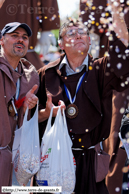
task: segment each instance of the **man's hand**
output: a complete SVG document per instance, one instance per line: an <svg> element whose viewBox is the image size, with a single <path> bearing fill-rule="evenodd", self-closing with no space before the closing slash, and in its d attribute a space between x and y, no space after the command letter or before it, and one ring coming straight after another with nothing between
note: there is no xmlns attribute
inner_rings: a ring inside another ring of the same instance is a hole
<svg viewBox="0 0 129 194"><path fill-rule="evenodd" d="M56 117L57 112L59 108L60 105L61 110L66 108L66 107L63 101L60 100L58 103L58 106L56 106L52 103L52 99L51 95L48 94L47 97L46 108L45 109L41 109L39 112L39 122L42 122L49 118L50 113L52 106L53 108L53 117Z"/></svg>
<svg viewBox="0 0 129 194"><path fill-rule="evenodd" d="M26 109L28 107L30 109L34 108L37 103L38 99L36 95L34 93L35 91L38 87L39 86L35 84L32 88L30 91L29 89L29 91L26 95L26 97L23 105L24 109L24 113Z"/></svg>
<svg viewBox="0 0 129 194"><path fill-rule="evenodd" d="M0 8L1 8L5 0L0 0Z"/></svg>
<svg viewBox="0 0 129 194"><path fill-rule="evenodd" d="M120 39L127 48L128 44L128 32L126 24L124 18L124 13L122 12L122 8L120 2L120 0L114 0L116 1L108 0L108 4L109 4L112 16L113 21L113 25L112 26L115 32Z"/></svg>

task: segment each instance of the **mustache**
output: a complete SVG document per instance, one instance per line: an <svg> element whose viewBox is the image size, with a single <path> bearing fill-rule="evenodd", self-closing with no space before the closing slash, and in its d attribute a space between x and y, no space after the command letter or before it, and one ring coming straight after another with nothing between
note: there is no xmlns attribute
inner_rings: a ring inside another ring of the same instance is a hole
<svg viewBox="0 0 129 194"><path fill-rule="evenodd" d="M22 43L21 43L17 42L19 43L14 43L14 46L19 46L20 45L24 47L25 49L25 45Z"/></svg>

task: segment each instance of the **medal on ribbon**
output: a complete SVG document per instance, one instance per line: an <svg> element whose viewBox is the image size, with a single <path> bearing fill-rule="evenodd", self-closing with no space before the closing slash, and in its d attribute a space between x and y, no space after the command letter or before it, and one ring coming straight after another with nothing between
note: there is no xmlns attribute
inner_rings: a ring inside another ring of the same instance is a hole
<svg viewBox="0 0 129 194"><path fill-rule="evenodd" d="M18 115L17 108L15 104L15 100L16 102L19 96L20 84L20 79L18 78L16 85L16 93L15 98L16 99L12 98L8 105L8 111L10 116L14 117L14 120L17 120L18 119Z"/></svg>
<svg viewBox="0 0 129 194"><path fill-rule="evenodd" d="M14 107L12 103L13 100L11 100L8 104L8 112L10 116L14 117L16 113L15 112Z"/></svg>
<svg viewBox="0 0 129 194"><path fill-rule="evenodd" d="M82 83L84 77L86 73L86 71L80 78L77 85L75 94L73 98L73 100L70 93L68 89L64 83L64 85L65 91L68 98L71 104L66 107L66 116L71 119L75 118L78 114L79 111L78 108L74 103L76 99L76 96Z"/></svg>
<svg viewBox="0 0 129 194"><path fill-rule="evenodd" d="M76 117L78 114L78 108L75 104L71 104L67 106L66 111L66 115L67 117L72 119Z"/></svg>

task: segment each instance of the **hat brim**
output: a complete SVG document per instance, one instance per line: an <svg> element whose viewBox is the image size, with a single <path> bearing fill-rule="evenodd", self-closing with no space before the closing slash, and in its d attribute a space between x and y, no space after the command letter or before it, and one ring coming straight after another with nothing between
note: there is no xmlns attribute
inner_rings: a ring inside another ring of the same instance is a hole
<svg viewBox="0 0 129 194"><path fill-rule="evenodd" d="M5 31L5 35L7 33L11 33L15 31L18 27L20 27L24 29L25 29L26 33L27 31L28 37L32 36L32 32L30 28L27 24L23 23L22 23L18 25L13 27L9 30L6 32Z"/></svg>

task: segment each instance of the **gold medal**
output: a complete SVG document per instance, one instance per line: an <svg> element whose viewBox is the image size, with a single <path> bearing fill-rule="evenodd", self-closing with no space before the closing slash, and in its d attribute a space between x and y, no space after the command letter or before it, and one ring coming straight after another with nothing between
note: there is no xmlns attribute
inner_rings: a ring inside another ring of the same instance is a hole
<svg viewBox="0 0 129 194"><path fill-rule="evenodd" d="M17 110L14 103L14 102L13 98L8 104L8 112L10 116L14 117L15 120L17 120L17 116L18 116Z"/></svg>
<svg viewBox="0 0 129 194"><path fill-rule="evenodd" d="M8 107L8 109L9 115L14 117L15 116L15 112L12 104L11 103Z"/></svg>
<svg viewBox="0 0 129 194"><path fill-rule="evenodd" d="M70 92L66 86L64 82L64 88L67 96L71 104L67 106L66 111L66 116L71 119L75 118L78 114L78 107L74 104L73 103L75 102L76 98L76 96L83 80L86 73L86 71L79 79L79 80L76 87L76 92L73 98L71 96Z"/></svg>
<svg viewBox="0 0 129 194"><path fill-rule="evenodd" d="M67 106L66 111L66 116L71 119L75 118L78 114L78 108L75 104L71 104Z"/></svg>

